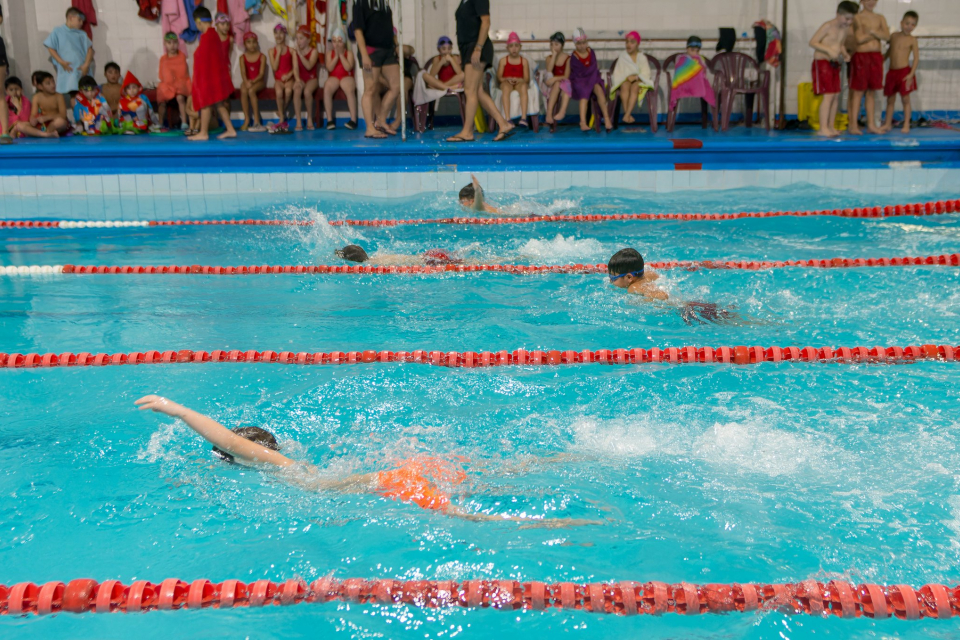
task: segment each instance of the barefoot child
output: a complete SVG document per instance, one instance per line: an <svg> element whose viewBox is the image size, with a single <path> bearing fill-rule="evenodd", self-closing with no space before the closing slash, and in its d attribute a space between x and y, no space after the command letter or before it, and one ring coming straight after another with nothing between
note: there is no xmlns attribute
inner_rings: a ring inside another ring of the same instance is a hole
<svg viewBox="0 0 960 640"><path fill-rule="evenodd" d="M113 115L108 103L102 95L95 79L90 76L83 76L78 83L79 89L74 107L74 120L82 135L105 135L113 133Z"/></svg>
<svg viewBox="0 0 960 640"><path fill-rule="evenodd" d="M248 31L243 37L243 42L245 50L240 59L242 81L240 90L241 96L241 104L244 116L244 122L240 130L254 132L262 132L266 130L262 123L259 104L258 95L266 86L266 77L267 65L266 56L261 52L257 34Z"/></svg>
<svg viewBox="0 0 960 640"><path fill-rule="evenodd" d="M580 121L580 129L585 132L590 130L587 119L587 111L591 96L596 96L601 112L593 115L597 118L602 118L607 131L612 130L612 124L606 116L608 110L607 101L596 55L589 45L587 36L582 28L577 28L574 33L575 51L570 61L571 67L570 79L572 90L572 98L579 101Z"/></svg>
<svg viewBox="0 0 960 640"><path fill-rule="evenodd" d="M223 461L275 470L288 482L306 490L379 495L388 499L416 505L424 509L473 521L510 521L545 527L570 526L601 523L597 521L477 513L451 503L451 496L440 485L460 485L466 481L466 474L455 461L423 456L406 460L395 467L376 472L334 478L312 465L292 460L280 453L280 446L275 436L261 427L251 426L238 427L231 430L212 419L167 399L154 395L147 395L134 402L142 410L149 410L182 420L187 426L213 445L213 453Z"/></svg>
<svg viewBox="0 0 960 640"><path fill-rule="evenodd" d="M324 106L327 120L326 129L331 130L336 128L333 100L337 91L342 90L347 100L350 119L344 126L349 130L355 130L358 126L357 103L357 89L355 77L355 58L350 48L346 46L346 37L342 29L338 27L334 31L331 37L331 45L326 60L326 67L329 74L324 86Z"/></svg>
<svg viewBox="0 0 960 640"><path fill-rule="evenodd" d="M274 129L286 129L286 109L293 95L294 79L294 66L292 53L286 42L288 33L286 27L281 23L274 28L276 46L269 50L269 60L274 73L276 101L279 121Z"/></svg>
<svg viewBox="0 0 960 640"><path fill-rule="evenodd" d="M110 108L111 112L115 117L119 112L119 101L122 94L121 75L121 68L116 62L108 62L104 68L104 74L106 81L101 87L101 93L106 100Z"/></svg>
<svg viewBox="0 0 960 640"><path fill-rule="evenodd" d="M890 46L887 54L890 59L890 66L886 78L884 94L887 98L887 105L884 129L888 131L892 129L893 115L897 94L900 93L904 114L903 133L909 133L912 114L911 93L917 90L916 74L919 64L919 51L917 38L911 35L918 23L919 15L913 11L907 11L901 22L901 31L893 34L890 39ZM911 53L913 57L912 65L910 61Z"/></svg>
<svg viewBox="0 0 960 640"><path fill-rule="evenodd" d="M56 89L58 93L73 95L78 91L78 82L80 77L88 75L88 71L93 59L94 53L90 39L82 29L86 16L78 9L72 7L66 10L66 24L54 28L43 44L50 54L57 72Z"/></svg>
<svg viewBox="0 0 960 640"><path fill-rule="evenodd" d="M555 32L550 39L550 53L545 62L545 69L548 70L541 84L541 91L547 101L546 120L547 125L553 125L555 121L555 114L559 114L561 120L565 116L571 96L570 71L570 56L564 52L565 38L562 32ZM558 112L556 106L559 100L560 107Z"/></svg>
<svg viewBox="0 0 960 640"><path fill-rule="evenodd" d="M641 103L645 95L653 86L652 76L646 55L639 51L641 36L637 31L631 31L625 37L625 51L620 54L616 62L609 92L609 100L615 100L618 89L624 110L623 123L628 124L634 124L635 120L632 114L634 107Z"/></svg>
<svg viewBox="0 0 960 640"><path fill-rule="evenodd" d="M192 108L199 113L200 129L196 134L187 138L192 141L203 141L209 139L209 124L215 108L227 130L217 137L221 139L237 137L230 119L228 110L223 104L233 92L228 62L224 55L221 43L216 31L212 27L212 17L209 10L201 6L194 10L193 15L201 34L199 44L194 54L194 72L191 91Z"/></svg>
<svg viewBox="0 0 960 640"><path fill-rule="evenodd" d="M12 138L17 137L20 135L17 129L17 123L22 122L29 122L31 111L31 102L23 93L21 81L15 76L7 79L4 84L5 92L5 104L7 107L9 115L9 123L6 129L1 133Z"/></svg>
<svg viewBox="0 0 960 640"><path fill-rule="evenodd" d="M119 108L118 126L121 133L131 135L148 133L154 122L154 117L152 105L148 98L142 91L142 86L138 79L128 70L123 83L123 94L120 99Z"/></svg>
<svg viewBox="0 0 960 640"><path fill-rule="evenodd" d="M528 104L528 87L530 79L530 71L528 61L520 55L522 45L517 32L510 32L508 39L507 47L509 55L499 61L497 72L497 79L502 95L502 112L507 120L511 118L510 99L513 90L519 94L521 115L519 125L528 126L526 115Z"/></svg>
<svg viewBox="0 0 960 640"><path fill-rule="evenodd" d="M165 119L167 103L176 99L181 119L181 131L189 128L186 102L191 92L191 84L186 55L179 50L179 39L176 33L168 32L164 38L165 55L160 58L159 67L159 83L157 87L157 95L159 115L159 120L162 126Z"/></svg>
<svg viewBox="0 0 960 640"><path fill-rule="evenodd" d="M293 96L295 116L295 131L302 131L301 118L302 103L305 102L307 110L306 121L306 130L315 130L314 121L314 100L319 83L318 79L319 65L319 53L316 47L311 45L312 35L308 26L302 24L297 30L295 39L297 48L295 52L297 63L294 67L294 81Z"/></svg>
<svg viewBox="0 0 960 640"><path fill-rule="evenodd" d="M839 3L836 17L820 26L808 45L815 50L812 66L813 88L815 94L823 97L819 110L820 136L835 137L839 135L834 126L838 107L841 88L840 68L841 60L850 60L843 43L849 29L858 10L857 4L848 0Z"/></svg>
<svg viewBox="0 0 960 640"><path fill-rule="evenodd" d="M67 132L70 126L67 116L66 106L63 94L57 92L57 84L52 75L46 72L41 71L34 74L39 91L34 96L29 121L20 120L16 125L16 129L20 136L30 137L57 138L62 134Z"/></svg>
<svg viewBox="0 0 960 640"><path fill-rule="evenodd" d="M853 32L856 45L856 50L852 57L850 83L852 99L848 109L850 120L849 134L862 135L858 121L861 101L866 95L867 131L876 134L881 134L886 132L876 127L876 92L884 89L882 44L890 40L890 32L885 17L874 12L878 0L861 0L862 11L853 19Z"/></svg>

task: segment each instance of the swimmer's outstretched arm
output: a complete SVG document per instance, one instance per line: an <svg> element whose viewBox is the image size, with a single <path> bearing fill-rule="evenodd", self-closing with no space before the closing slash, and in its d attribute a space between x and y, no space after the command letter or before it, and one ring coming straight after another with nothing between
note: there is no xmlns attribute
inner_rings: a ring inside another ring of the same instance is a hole
<svg viewBox="0 0 960 640"><path fill-rule="evenodd" d="M483 189L475 175L471 174L472 183L474 187L475 192L473 209L477 211L482 212L497 214L501 213L500 209L491 205L485 201Z"/></svg>
<svg viewBox="0 0 960 640"><path fill-rule="evenodd" d="M248 462L272 464L283 468L295 464L289 458L235 434L221 424L208 417L161 396L147 395L134 402L142 410L150 410L180 419L205 439L216 447Z"/></svg>

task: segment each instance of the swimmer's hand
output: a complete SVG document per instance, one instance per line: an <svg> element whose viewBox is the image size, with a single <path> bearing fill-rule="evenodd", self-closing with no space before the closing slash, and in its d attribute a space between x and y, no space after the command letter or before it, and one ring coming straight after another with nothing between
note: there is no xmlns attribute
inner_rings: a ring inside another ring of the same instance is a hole
<svg viewBox="0 0 960 640"><path fill-rule="evenodd" d="M156 395L147 395L135 401L135 405L139 406L139 410L149 410L167 415L176 418L180 418L186 413L187 409L181 405L166 398Z"/></svg>

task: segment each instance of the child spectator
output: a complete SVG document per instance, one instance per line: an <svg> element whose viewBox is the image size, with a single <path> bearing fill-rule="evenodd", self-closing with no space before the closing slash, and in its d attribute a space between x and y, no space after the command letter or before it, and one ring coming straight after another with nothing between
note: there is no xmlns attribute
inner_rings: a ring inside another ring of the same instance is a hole
<svg viewBox="0 0 960 640"><path fill-rule="evenodd" d="M217 33L212 27L212 17L209 10L204 7L199 7L192 12L201 32L200 43L194 53L194 72L191 89L192 108L199 114L200 130L195 134L187 138L192 141L201 141L209 139L209 124L215 108L227 130L219 135L218 139L233 138L237 136L230 119L229 111L223 104L232 94L233 88L230 78L229 64L225 56Z"/></svg>
<svg viewBox="0 0 960 640"><path fill-rule="evenodd" d="M609 90L609 99L614 100L618 89L624 110L623 122L627 124L636 123L632 113L635 106L641 103L647 91L654 87L648 61L645 54L639 52L641 37L637 31L631 31L625 37L625 44L626 50L619 55L613 72L612 85Z"/></svg>
<svg viewBox="0 0 960 640"><path fill-rule="evenodd" d="M165 121L167 103L175 99L177 101L181 122L181 131L189 128L186 102L191 92L189 71L185 54L179 50L179 39L176 33L168 32L164 37L165 54L160 58L159 67L159 83L157 87L157 95L160 125Z"/></svg>
<svg viewBox="0 0 960 640"><path fill-rule="evenodd" d="M301 25L297 30L295 38L297 48L295 52L297 63L294 67L294 80L293 97L295 116L295 131L302 131L301 118L302 105L305 100L307 109L306 122L306 130L314 130L314 100L318 86L319 58L319 53L315 47L311 45L312 35L309 26Z"/></svg>
<svg viewBox="0 0 960 640"><path fill-rule="evenodd" d="M507 47L509 55L499 61L497 72L497 80L502 93L502 107L505 118L510 119L510 98L513 91L519 94L522 115L526 113L528 104L528 89L530 78L529 62L520 55L522 44L517 32L511 32L508 37ZM520 116L519 125L528 126L525 114Z"/></svg>
<svg viewBox="0 0 960 640"><path fill-rule="evenodd" d="M35 94L31 109L29 121L20 120L16 125L16 129L20 136L48 138L56 138L69 130L70 126L67 116L65 101L63 94L57 92L57 82L51 74L43 71L38 71L34 75L39 91Z"/></svg>
<svg viewBox="0 0 960 640"><path fill-rule="evenodd" d="M266 77L267 65L266 56L261 52L257 35L248 31L243 37L245 51L241 56L241 73L243 78L240 89L241 97L241 104L244 115L244 122L240 130L254 132L262 132L266 130L262 123L259 104L258 95L266 86Z"/></svg>
<svg viewBox="0 0 960 640"><path fill-rule="evenodd" d="M110 108L111 113L115 115L119 113L119 101L122 94L121 75L121 68L116 62L108 62L104 68L104 74L106 81L101 87L101 93L106 100Z"/></svg>
<svg viewBox="0 0 960 640"><path fill-rule="evenodd" d="M564 52L565 38L561 32L557 32L550 37L550 45L551 53L547 58L545 64L547 71L541 84L541 90L547 102L546 121L547 125L553 125L557 101L561 101L559 112L561 119L565 116L571 96L570 71L570 56Z"/></svg>
<svg viewBox="0 0 960 640"><path fill-rule="evenodd" d="M819 110L819 136L834 137L840 135L834 127L839 101L839 94L841 90L840 65L842 60L849 61L850 57L844 45L848 31L858 10L857 4L849 0L845 0L838 5L836 17L821 26L810 40L809 46L815 50L812 66L813 88L815 94L823 97ZM851 121L857 117L851 113Z"/></svg>
<svg viewBox="0 0 960 640"><path fill-rule="evenodd" d="M706 75L706 64L700 54L702 42L699 37L694 35L689 37L686 44L686 51L676 59L671 86L669 109L672 111L680 99L689 98L698 98L704 100L711 106L716 106L716 95Z"/></svg>
<svg viewBox="0 0 960 640"><path fill-rule="evenodd" d="M23 93L21 80L14 76L7 79L4 84L5 92L5 98L4 103L8 110L9 116L9 125L3 130L3 134L12 139L20 135L17 129L17 123L22 122L29 122L31 111L31 102Z"/></svg>
<svg viewBox="0 0 960 640"><path fill-rule="evenodd" d="M135 134L148 133L153 122L153 112L152 105L146 95L142 93L142 86L138 79L128 70L123 83L123 94L120 100L120 110L118 120L118 125L122 133L131 135Z"/></svg>
<svg viewBox="0 0 960 640"><path fill-rule="evenodd" d="M461 86L464 78L460 56L452 54L453 45L451 39L446 36L441 36L437 44L438 54L428 61L423 78L427 86L437 90L450 91Z"/></svg>
<svg viewBox="0 0 960 640"><path fill-rule="evenodd" d="M351 120L344 127L352 131L358 127L357 114L357 90L355 76L355 58L351 50L347 47L345 42L346 38L343 30L338 27L333 32L331 38L332 46L327 54L326 67L329 74L324 86L324 104L327 120L326 129L331 130L337 128L333 110L333 100L337 91L342 90L346 97Z"/></svg>
<svg viewBox="0 0 960 640"><path fill-rule="evenodd" d="M598 64L596 54L589 45L587 36L582 28L577 28L574 33L574 40L576 49L571 59L571 97L579 101L580 119L580 129L585 132L590 130L587 118L587 109L591 96L596 96L601 112L593 115L597 118L602 117L607 131L612 130L612 125L608 116L608 105Z"/></svg>
<svg viewBox="0 0 960 640"><path fill-rule="evenodd" d="M79 78L87 75L93 59L94 52L90 39L82 29L85 18L84 14L72 6L66 12L66 24L54 28L44 43L52 58L57 72L56 92L73 95L77 92Z"/></svg>
<svg viewBox="0 0 960 640"><path fill-rule="evenodd" d="M293 55L286 43L288 32L286 27L281 23L274 28L276 47L269 49L269 56L270 64L274 71L275 91L279 121L273 131L286 129L286 109L293 95L294 79L294 66Z"/></svg>
<svg viewBox="0 0 960 640"><path fill-rule="evenodd" d="M217 13L214 24L227 64L225 75L225 81L230 84L231 90L231 97L233 92L232 76L231 72L232 66L231 60L233 39L230 17L224 13ZM230 99L228 96L223 105L229 115L230 107Z"/></svg>
<svg viewBox="0 0 960 640"><path fill-rule="evenodd" d="M102 94L95 79L90 76L84 76L78 82L78 92L74 106L74 120L79 133L92 136L113 134L113 116L108 103Z"/></svg>
<svg viewBox="0 0 960 640"><path fill-rule="evenodd" d="M861 101L866 95L867 131L876 134L886 133L877 127L876 118L876 92L884 89L882 44L890 40L890 32L885 17L874 12L878 0L861 0L862 11L853 18L853 32L857 51L852 55L851 66L850 83L852 98L848 111L850 117L849 134L862 135L858 121Z"/></svg>
<svg viewBox="0 0 960 640"><path fill-rule="evenodd" d="M890 66L886 78L884 93L887 98L887 105L884 131L892 130L893 115L897 94L900 93L904 114L903 133L910 133L912 110L910 93L917 90L916 74L919 64L919 51L917 38L911 35L918 23L919 15L913 11L907 11L901 22L901 31L893 34L890 39L890 46L887 54L890 59ZM910 61L911 53L913 57L912 65Z"/></svg>
<svg viewBox="0 0 960 640"><path fill-rule="evenodd" d="M0 144L9 144L13 142L13 138L11 134L11 113L8 106L6 95L4 100L0 100ZM2 36L0 36L0 82L4 87L5 93L7 85L7 74L9 65L4 42ZM0 7L0 26L3 22L2 7ZM16 80L20 88L20 94L22 97L22 85L19 85L20 81Z"/></svg>

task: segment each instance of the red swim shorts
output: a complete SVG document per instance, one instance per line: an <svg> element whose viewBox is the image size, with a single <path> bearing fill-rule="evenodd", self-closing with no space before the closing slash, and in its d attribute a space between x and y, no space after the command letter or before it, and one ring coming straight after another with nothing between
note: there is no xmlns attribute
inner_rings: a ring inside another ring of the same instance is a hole
<svg viewBox="0 0 960 640"><path fill-rule="evenodd" d="M884 95L888 97L898 93L903 97L917 90L916 75L908 82L905 81L906 76L910 73L911 69L909 66L901 69L890 69L887 74L884 89Z"/></svg>
<svg viewBox="0 0 960 640"><path fill-rule="evenodd" d="M876 91L884 88L883 75L884 58L880 52L858 52L853 55L851 62L851 70L850 87L856 91Z"/></svg>
<svg viewBox="0 0 960 640"><path fill-rule="evenodd" d="M833 94L840 93L841 89L840 68L839 64L833 61L823 60L814 60L812 65L813 87L815 95Z"/></svg>

